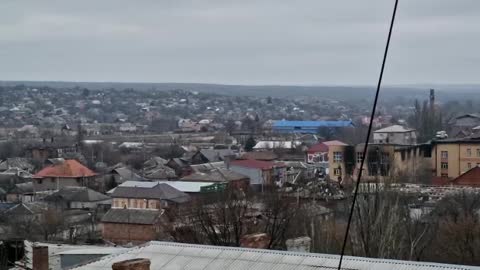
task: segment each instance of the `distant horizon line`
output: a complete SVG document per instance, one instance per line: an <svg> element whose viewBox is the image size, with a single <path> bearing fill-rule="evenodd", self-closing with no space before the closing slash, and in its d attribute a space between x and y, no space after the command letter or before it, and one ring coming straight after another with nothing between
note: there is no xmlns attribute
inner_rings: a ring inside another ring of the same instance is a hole
<svg viewBox="0 0 480 270"><path fill-rule="evenodd" d="M231 86L243 86L247 87L251 86L256 87L276 87L274 86L283 87L350 87L354 88L357 87L375 87L374 85L360 84L327 84L329 83L322 84L283 84L279 83L265 84L251 84L229 83L196 82L159 82L137 81L85 81L63 80L0 80L0 83L80 83L117 84L168 84L189 85L187 84L206 85ZM384 84L383 87L392 88L396 87L415 88L455 87L476 87L480 86L480 83L410 83L406 84Z"/></svg>

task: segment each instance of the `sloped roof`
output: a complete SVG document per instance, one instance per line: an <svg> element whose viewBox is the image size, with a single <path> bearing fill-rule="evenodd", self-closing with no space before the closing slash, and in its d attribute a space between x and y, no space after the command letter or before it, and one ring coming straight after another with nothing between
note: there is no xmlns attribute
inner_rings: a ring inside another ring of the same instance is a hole
<svg viewBox="0 0 480 270"><path fill-rule="evenodd" d="M82 202L94 202L103 201L111 199L110 197L103 194L95 191L86 187L64 187L58 191L45 197L44 200L49 201L63 200L73 202L71 201Z"/></svg>
<svg viewBox="0 0 480 270"><path fill-rule="evenodd" d="M239 173L233 171L228 169L215 169L208 172L197 172L187 176L186 176L180 179L183 181L191 181L212 182L226 182L247 179L249 179L249 177Z"/></svg>
<svg viewBox="0 0 480 270"><path fill-rule="evenodd" d="M345 143L338 140L330 140L332 141L328 141L322 142L322 143L328 146L347 146L349 145Z"/></svg>
<svg viewBox="0 0 480 270"><path fill-rule="evenodd" d="M311 253L293 252L273 250L218 246L152 241L144 245L128 249L128 251L111 255L73 269L82 270L111 270L113 263L135 258L148 258L151 262L150 269L199 269L212 270L235 269L282 269L287 270L314 269L323 270L337 268L340 256L336 255ZM380 270L397 270L401 269L418 270L479 270L480 267L472 266L441 264L437 263L370 258L360 257L344 256L342 268L346 269L367 270L375 269Z"/></svg>
<svg viewBox="0 0 480 270"><path fill-rule="evenodd" d="M38 214L42 213L48 209L44 206L44 205L36 203L21 203L12 207L4 212L9 214L16 215L31 215Z"/></svg>
<svg viewBox="0 0 480 270"><path fill-rule="evenodd" d="M240 158L241 159L248 159L259 160L270 161L278 159L278 155L276 154L272 151L256 151L252 152L247 152L243 154Z"/></svg>
<svg viewBox="0 0 480 270"><path fill-rule="evenodd" d="M155 224L159 217L161 213L161 211L152 210L130 209L112 208L103 216L101 222L106 223L120 223L135 224L139 224L148 225Z"/></svg>
<svg viewBox="0 0 480 270"><path fill-rule="evenodd" d="M151 188L155 186L160 183L169 185L178 190L182 192L191 193L197 193L201 191L201 187L211 185L215 182L202 182L180 181L157 181L153 182L143 181L126 181L118 186L132 187L136 187ZM113 193L116 188L115 188L107 192L109 194Z"/></svg>
<svg viewBox="0 0 480 270"><path fill-rule="evenodd" d="M251 160L235 160L230 163L232 166L236 166L252 168L267 170L271 169L275 166L284 166L284 164L276 163L271 161Z"/></svg>
<svg viewBox="0 0 480 270"><path fill-rule="evenodd" d="M208 172L214 169L221 168L226 168L226 164L222 161L218 161L220 162L213 162L198 164L189 166L191 167L193 171L198 172Z"/></svg>
<svg viewBox="0 0 480 270"><path fill-rule="evenodd" d="M9 169L10 168L18 168L24 170L30 171L34 169L34 165L30 163L29 159L24 158L16 157L14 158L9 158L1 162L0 163L0 171L4 171Z"/></svg>
<svg viewBox="0 0 480 270"><path fill-rule="evenodd" d="M410 132L415 130L413 129L406 128L400 125L394 125L374 131L374 133L395 133Z"/></svg>
<svg viewBox="0 0 480 270"><path fill-rule="evenodd" d="M228 149L203 149L199 151L204 157L208 159L208 161L213 162L220 161L224 160L226 156L235 155L235 154L232 150Z"/></svg>
<svg viewBox="0 0 480 270"><path fill-rule="evenodd" d="M471 169L457 177L458 178L453 179L451 183L457 185L476 186L480 186L480 167L476 166Z"/></svg>
<svg viewBox="0 0 480 270"><path fill-rule="evenodd" d="M165 179L176 178L176 175L175 170L167 166L163 162L159 162L146 167L143 171L143 175L145 178L154 179Z"/></svg>
<svg viewBox="0 0 480 270"><path fill-rule="evenodd" d="M307 152L310 153L324 152L328 152L328 145L327 145L323 143L320 143L313 145L307 149Z"/></svg>
<svg viewBox="0 0 480 270"><path fill-rule="evenodd" d="M80 177L91 177L97 174L77 161L73 159L69 159L55 164L50 165L44 168L34 175L35 178L52 177L77 178Z"/></svg>
<svg viewBox="0 0 480 270"><path fill-rule="evenodd" d="M26 183L21 183L15 184L15 187L11 190L8 192L11 194L19 194L32 193L34 192L33 183L34 182L24 182Z"/></svg>
<svg viewBox="0 0 480 270"><path fill-rule="evenodd" d="M126 167L117 167L112 170L112 172L118 174L122 179L138 181L144 180L143 178L132 170Z"/></svg>
<svg viewBox="0 0 480 270"><path fill-rule="evenodd" d="M297 146L301 145L301 142L299 141L260 141L256 143L256 145L252 148L257 149L277 149L275 148L284 149L291 149L296 147Z"/></svg>
<svg viewBox="0 0 480 270"><path fill-rule="evenodd" d="M138 187L120 186L116 188L112 194L112 197L117 198L129 198L150 199L154 199L165 200L174 202L179 203L183 203L189 201L190 197L186 194L176 189L169 185L163 183L159 183L151 188L142 187Z"/></svg>

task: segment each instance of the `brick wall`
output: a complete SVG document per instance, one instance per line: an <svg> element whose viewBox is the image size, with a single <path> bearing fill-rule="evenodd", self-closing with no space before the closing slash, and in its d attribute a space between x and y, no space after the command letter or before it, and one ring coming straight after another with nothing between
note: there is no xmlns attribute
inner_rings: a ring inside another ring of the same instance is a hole
<svg viewBox="0 0 480 270"><path fill-rule="evenodd" d="M130 242L134 244L138 244L150 241L155 240L157 236L156 227L155 225L147 225L127 224L107 223L103 223L102 234L102 238L108 241L118 244L126 244Z"/></svg>

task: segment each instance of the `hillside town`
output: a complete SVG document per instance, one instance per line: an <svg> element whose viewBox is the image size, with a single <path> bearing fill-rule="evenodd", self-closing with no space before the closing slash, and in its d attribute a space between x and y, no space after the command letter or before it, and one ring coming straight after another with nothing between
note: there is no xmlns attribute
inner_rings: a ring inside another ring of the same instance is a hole
<svg viewBox="0 0 480 270"><path fill-rule="evenodd" d="M366 257L480 265L478 214L480 210L480 116L471 111L444 120L446 105L436 101L434 89L421 107L419 101L412 102L411 108L384 108L374 122L374 129L365 157L363 153L368 119L368 108L329 99L232 97L181 90L144 92L132 89L116 90L34 88L18 85L0 88L0 117L3 122L0 132L0 229L2 248L8 256L1 257L2 265L23 269L108 269L99 267L104 260L114 262L123 259L149 256L153 263L169 263L160 257L176 251L207 252L215 246L222 247L221 253L248 251L253 248L262 249L260 256L267 256L271 250L283 250L282 256L292 256L290 252L308 252L338 254L347 221L347 213L361 165L364 161L360 195L347 254ZM434 247L446 242L450 245L440 250ZM238 257L234 263L247 263ZM250 248L244 250L224 247Z"/></svg>

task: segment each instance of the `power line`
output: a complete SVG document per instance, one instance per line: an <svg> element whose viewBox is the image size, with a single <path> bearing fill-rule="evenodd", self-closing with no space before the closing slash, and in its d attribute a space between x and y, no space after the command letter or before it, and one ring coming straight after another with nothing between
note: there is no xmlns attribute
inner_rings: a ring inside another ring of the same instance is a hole
<svg viewBox="0 0 480 270"><path fill-rule="evenodd" d="M348 238L350 228L353 216L356 201L361 180L364 164L365 158L366 156L373 124L373 120L375 116L377 104L381 86L386 61L392 33L399 0L395 0L395 3L392 16L387 40L385 49L381 68L379 78L377 85L376 92L372 109L366 139L364 146L362 159L361 160L360 170L359 170L357 179L356 188L355 188L352 202L348 220L347 226L343 243L339 262L338 266L338 270L341 270L341 268Z"/></svg>

